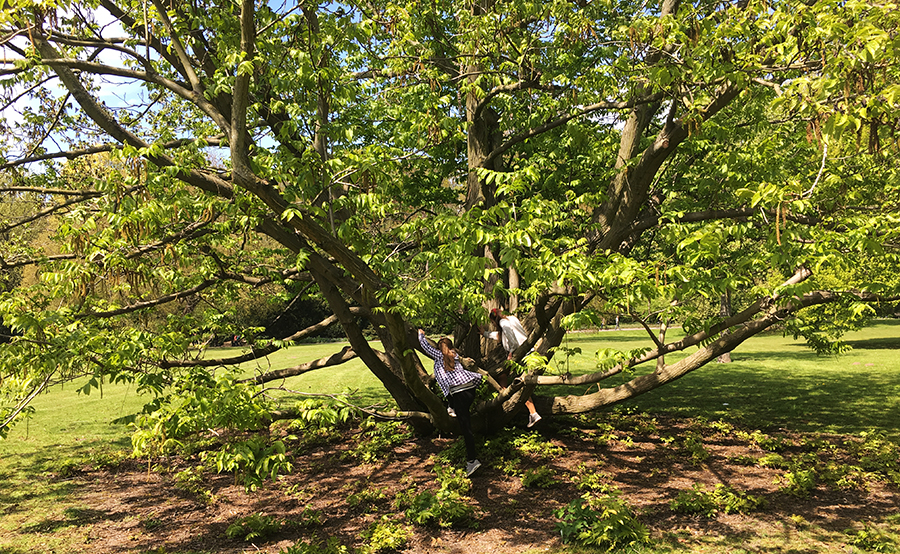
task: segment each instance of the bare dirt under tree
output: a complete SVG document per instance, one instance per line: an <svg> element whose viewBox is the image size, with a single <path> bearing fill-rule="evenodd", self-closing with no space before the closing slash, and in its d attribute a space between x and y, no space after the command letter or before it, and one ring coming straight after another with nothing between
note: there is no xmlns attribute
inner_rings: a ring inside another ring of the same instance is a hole
<svg viewBox="0 0 900 554"><path fill-rule="evenodd" d="M596 428L571 429L567 420L545 422L535 431L564 451L550 460L524 456L517 470L547 466L554 471L557 483L549 488L525 488L520 477L500 470L489 460L472 478L471 500L477 512L473 526L459 530L412 526L415 535L402 551L414 554L477 553L508 554L553 549L561 544L553 512L581 494L571 477L586 470L600 472L604 481L619 490L657 541L690 543L705 537L732 537L738 540L766 536L789 538L802 522L828 533L860 528L874 518L897 512L900 500L897 486L874 479L854 488L819 485L807 495L792 495L782 491L784 469L734 463L741 457L760 457L766 453L754 443L694 421L643 417L644 424L625 418L602 441ZM356 430L348 430L340 441L293 451L295 471L251 494L230 475L206 474L203 486L215 496L211 503L176 486L175 474L198 461L184 458L159 461L167 471L149 470L156 462L130 461L111 469L77 474L84 509L79 521L87 530L83 552L278 552L300 541L323 540L333 536L352 549L362 546L362 533L383 514L404 523L403 511L391 506L395 494L410 489L435 489L434 457L453 443L454 438L409 438L394 447L377 463L361 463L341 454L353 446ZM696 482L711 488L718 482L766 499L766 508L748 514L686 515L673 512L669 503L682 491L690 490ZM261 542L226 537L226 529L239 518L258 513L295 521L311 510L319 511L321 525L290 528ZM383 501L352 506L347 497L366 487L385 491ZM700 437L708 458L700 461L679 443L691 432ZM785 457L804 451L805 437L784 432ZM791 552L818 552L824 545L814 543ZM844 438L830 437L828 441L840 445Z"/></svg>

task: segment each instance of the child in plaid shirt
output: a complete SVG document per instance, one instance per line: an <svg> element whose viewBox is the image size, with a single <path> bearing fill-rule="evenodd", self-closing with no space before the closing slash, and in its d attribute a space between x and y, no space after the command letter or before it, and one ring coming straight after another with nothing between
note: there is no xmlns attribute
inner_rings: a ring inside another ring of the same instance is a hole
<svg viewBox="0 0 900 554"><path fill-rule="evenodd" d="M457 418L462 432L466 448L467 458L467 475L471 475L481 464L476 457L475 441L471 429L469 410L475 398L476 390L482 379L480 374L471 372L464 369L450 339L446 337L439 339L436 349L426 337L423 330L419 328L418 336L421 347L426 354L434 360L434 374L440 388Z"/></svg>

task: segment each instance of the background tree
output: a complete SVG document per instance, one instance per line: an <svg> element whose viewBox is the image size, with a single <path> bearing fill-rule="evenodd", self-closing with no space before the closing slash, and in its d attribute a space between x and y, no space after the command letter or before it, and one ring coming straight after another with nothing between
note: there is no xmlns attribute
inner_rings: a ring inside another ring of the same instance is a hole
<svg viewBox="0 0 900 554"><path fill-rule="evenodd" d="M411 347L416 326L453 324L455 339L475 367L492 370L505 356L476 332L492 306L519 311L532 335L513 355L520 362L531 349L549 358L567 329L592 318L591 303L614 306L646 327L654 347L605 359L591 376L545 375L541 362L522 380L478 407L482 425L506 423L541 384L583 385L647 364L629 383L581 396L538 398L539 411L590 411L665 384L730 351L752 335L781 324L826 350L829 330L803 321L803 310L827 304L863 317L869 303L897 294L897 177L890 159L898 147L897 10L878 2L674 2L478 2L285 4L103 0L65 5L24 0L6 5L0 17L8 60L2 72L6 142L2 167L15 187L29 187L48 203L40 215L57 217L58 254L34 252L3 259L3 269L39 264L41 282L4 295L1 311L17 334L0 361L10 397L2 423L7 425L37 391L55 382L89 376L87 387L109 378L134 380L153 392L209 373L207 369L263 356L336 323L349 341L349 348L297 368L260 375L247 386L359 357L421 431L454 426ZM332 315L275 341L235 318L234 306L253 296L325 303ZM229 360L201 360L188 347L212 334L244 335L254 347ZM648 304L656 321L681 323L688 335L674 342L650 328ZM731 293L735 315L696 309L698 298L714 304ZM97 170L83 164L101 152L110 159ZM373 348L363 324L370 322L380 348ZM664 357L677 350L691 353L673 364Z"/></svg>

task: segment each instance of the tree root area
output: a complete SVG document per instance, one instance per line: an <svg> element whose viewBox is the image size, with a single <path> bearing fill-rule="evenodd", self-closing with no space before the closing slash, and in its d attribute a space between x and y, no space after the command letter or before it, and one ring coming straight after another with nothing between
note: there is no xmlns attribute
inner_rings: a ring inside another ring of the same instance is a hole
<svg viewBox="0 0 900 554"><path fill-rule="evenodd" d="M104 471L87 470L78 475L78 501L87 508L81 526L85 539L80 551L94 553L137 552L195 553L281 552L300 542L323 542L332 537L353 551L365 546L365 531L385 517L411 530L411 537L399 551L413 554L470 553L508 554L551 550L562 546L554 512L585 492L585 478L619 491L656 542L687 550L711 541L758 551L837 552L846 547L847 529L858 529L891 513L896 533L900 490L886 479L865 479L854 484L817 483L813 489L799 494L786 489L787 469L747 463L771 454L742 434L721 431L696 421L644 416L643 422L622 420L611 430L589 425L579 428L568 421L543 421L536 430L517 429L511 434L554 445L552 457L543 452L520 453L516 462L485 458L484 465L473 476L469 503L474 509L474 518L456 529L413 525L395 500L419 491L437 490L436 457L453 444L456 438L407 439L385 451L377 461L365 463L349 456L359 431L349 430L327 444L288 447L295 470L249 494L233 476L204 472L199 494L178 485L177 473L198 464L198 459L134 460ZM710 490L719 483L766 500L762 509L748 513L684 514L673 511L671 503L682 491L690 491L697 483ZM828 463L852 465L855 461L839 448L811 450L812 441L843 445L848 437L809 437L772 429L782 443L779 455L788 460L814 456L824 468ZM228 527L253 513L289 524L259 537L228 537ZM543 467L552 471L548 485L526 487L521 476Z"/></svg>

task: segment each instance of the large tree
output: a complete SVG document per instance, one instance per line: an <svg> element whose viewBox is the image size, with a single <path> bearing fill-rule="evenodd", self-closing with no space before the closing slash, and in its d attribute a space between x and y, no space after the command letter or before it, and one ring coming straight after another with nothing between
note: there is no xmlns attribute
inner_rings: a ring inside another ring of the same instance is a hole
<svg viewBox="0 0 900 554"><path fill-rule="evenodd" d="M532 349L550 359L570 326L589 320L598 305L644 324L653 347L603 358L590 376L546 375L543 364L478 408L482 426L504 424L533 393L542 412L569 413L596 409L658 387L703 366L759 332L780 324L824 350L838 325L897 292L898 180L896 175L900 12L892 2L800 1L732 2L531 1L306 3L133 0L43 1L6 1L0 15L3 36L3 195L37 195L42 201L17 221L53 216L56 247L39 251L22 244L2 254L2 270L35 265L41 282L4 295L1 313L16 335L1 355L3 385L11 396L0 415L4 426L46 385L73 378L130 379L158 391L185 375L262 356L333 324L341 325L350 347L327 358L259 374L253 385L359 358L421 430L454 427L414 351L416 326L449 326L472 367L492 371L506 356L477 332L491 307L519 312L531 336L513 355L521 362ZM318 298L333 314L314 326L268 342L228 316L234 305L256 295L294 299ZM239 359L197 359L188 346L214 332L246 335L254 346ZM586 383L601 383L584 396L541 397L541 385L571 385L580 392ZM638 368L630 382L603 388L604 378ZM685 337L667 341L664 328L672 322L685 326ZM719 299L729 297L733 315L719 315ZM372 324L380 348L368 340L363 322ZM670 364L666 354L687 352Z"/></svg>

